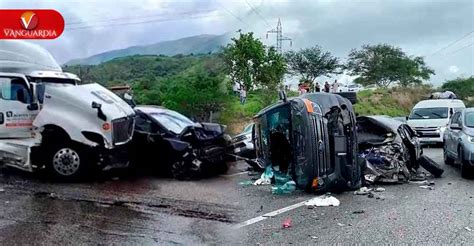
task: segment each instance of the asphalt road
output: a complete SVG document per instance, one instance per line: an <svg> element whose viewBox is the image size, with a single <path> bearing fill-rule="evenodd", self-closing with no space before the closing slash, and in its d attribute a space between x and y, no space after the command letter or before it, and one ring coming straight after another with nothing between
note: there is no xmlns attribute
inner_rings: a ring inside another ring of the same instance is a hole
<svg viewBox="0 0 474 246"><path fill-rule="evenodd" d="M446 170L442 178L435 179L434 190L419 188L420 184L409 184L384 186L387 191L376 194L384 198L378 199L355 195L351 192L333 194L342 204L337 207L318 207L311 209L297 204L316 196L297 191L290 195L272 195L270 186L242 186L238 183L258 177L241 172L246 169L245 163L237 163L227 175L204 180L182 182L150 175L101 178L97 180L79 183L56 183L35 176L4 169L0 173L0 215L0 242L4 245L33 244L37 245L70 244L172 245L176 244L195 245L262 244L271 245L278 244L351 243L472 244L474 240L474 225L474 180L461 179L458 167L444 166ZM425 149L425 153L438 162L443 162L441 149ZM270 217L258 217L281 209L283 213ZM291 219L291 228L282 228L282 221Z"/></svg>

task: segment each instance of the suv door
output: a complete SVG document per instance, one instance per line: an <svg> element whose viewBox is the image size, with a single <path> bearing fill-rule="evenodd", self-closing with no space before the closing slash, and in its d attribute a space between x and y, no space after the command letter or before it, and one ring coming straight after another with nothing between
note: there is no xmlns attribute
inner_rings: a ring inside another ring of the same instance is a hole
<svg viewBox="0 0 474 246"><path fill-rule="evenodd" d="M447 140L447 150L452 154L456 155L457 153L457 137L459 134L459 130L454 129L453 130L451 126L454 124L456 124L460 125L461 112L456 112L453 116L450 123L448 131Z"/></svg>
<svg viewBox="0 0 474 246"><path fill-rule="evenodd" d="M40 109L29 110L32 98L32 94L29 85L23 77L5 76L0 75L0 138L27 138L31 137L32 131L32 124Z"/></svg>

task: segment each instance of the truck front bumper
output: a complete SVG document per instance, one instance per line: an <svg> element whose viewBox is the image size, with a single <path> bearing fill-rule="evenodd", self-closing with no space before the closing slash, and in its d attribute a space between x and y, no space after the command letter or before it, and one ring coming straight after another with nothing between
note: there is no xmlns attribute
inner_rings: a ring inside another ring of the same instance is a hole
<svg viewBox="0 0 474 246"><path fill-rule="evenodd" d="M123 145L125 146L119 146L113 149L108 149L102 148L98 150L99 156L99 160L98 164L101 169L105 171L107 170L119 168L126 168L129 166L130 162L130 157L128 145Z"/></svg>

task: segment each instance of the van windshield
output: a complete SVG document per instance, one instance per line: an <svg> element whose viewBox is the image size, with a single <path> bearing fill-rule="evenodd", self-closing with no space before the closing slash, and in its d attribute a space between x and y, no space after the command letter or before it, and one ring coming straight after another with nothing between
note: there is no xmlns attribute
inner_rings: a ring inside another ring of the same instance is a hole
<svg viewBox="0 0 474 246"><path fill-rule="evenodd" d="M409 119L444 119L448 118L448 107L439 107L437 108L417 108L413 109L412 113L410 114Z"/></svg>
<svg viewBox="0 0 474 246"><path fill-rule="evenodd" d="M469 112L465 114L465 123L466 127L474 128L474 112Z"/></svg>

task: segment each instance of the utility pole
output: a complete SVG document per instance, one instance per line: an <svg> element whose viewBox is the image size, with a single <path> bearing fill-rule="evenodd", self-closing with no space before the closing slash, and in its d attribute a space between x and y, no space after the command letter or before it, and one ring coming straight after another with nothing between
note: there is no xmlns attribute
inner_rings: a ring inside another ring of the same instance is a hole
<svg viewBox="0 0 474 246"><path fill-rule="evenodd" d="M269 33L276 34L276 49L281 55L282 51L282 45L283 41L290 41L290 46L292 46L292 39L283 35L281 21L279 17L278 22L276 29L274 29L267 31L266 37L268 40L268 35Z"/></svg>

